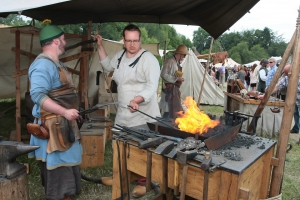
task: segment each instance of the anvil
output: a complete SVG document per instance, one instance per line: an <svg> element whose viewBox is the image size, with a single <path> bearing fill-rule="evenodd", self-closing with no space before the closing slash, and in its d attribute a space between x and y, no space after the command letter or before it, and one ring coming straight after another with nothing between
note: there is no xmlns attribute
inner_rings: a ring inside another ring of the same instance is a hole
<svg viewBox="0 0 300 200"><path fill-rule="evenodd" d="M35 150L39 148L39 146L33 146L25 144L21 142L9 141L1 141L0 139L0 177L4 178L11 179L22 173L26 170L26 167L16 161L16 158L22 155L30 152Z"/></svg>

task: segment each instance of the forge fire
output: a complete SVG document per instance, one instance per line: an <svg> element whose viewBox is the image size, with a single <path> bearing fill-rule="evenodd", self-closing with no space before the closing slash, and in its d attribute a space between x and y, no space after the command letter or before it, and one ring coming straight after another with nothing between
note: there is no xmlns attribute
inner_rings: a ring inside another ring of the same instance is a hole
<svg viewBox="0 0 300 200"><path fill-rule="evenodd" d="M199 109L196 102L195 102L191 96L187 96L184 102L184 105L188 108L184 114L181 110L178 114L178 118L176 118L175 123L181 131L183 131L195 134L203 134L207 132L211 128L213 128L220 124L220 122L216 120L211 120L209 116Z"/></svg>

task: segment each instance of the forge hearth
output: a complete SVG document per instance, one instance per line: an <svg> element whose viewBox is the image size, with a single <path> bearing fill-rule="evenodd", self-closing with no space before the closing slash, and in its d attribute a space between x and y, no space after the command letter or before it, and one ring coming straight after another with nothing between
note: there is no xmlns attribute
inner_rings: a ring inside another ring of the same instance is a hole
<svg viewBox="0 0 300 200"><path fill-rule="evenodd" d="M204 141L204 142L209 150L214 150L226 144L236 138L240 129L241 124L235 125L237 126L232 126L221 124L215 127L216 128L209 129L209 131L203 134L196 134L190 133L174 128L175 129L170 128L170 127L175 125L170 122L165 122L164 121L165 125L159 122L148 122L147 124L150 130L160 133L160 134L174 137L178 137L184 139L188 137L193 137L198 140ZM167 127L165 124L170 125Z"/></svg>

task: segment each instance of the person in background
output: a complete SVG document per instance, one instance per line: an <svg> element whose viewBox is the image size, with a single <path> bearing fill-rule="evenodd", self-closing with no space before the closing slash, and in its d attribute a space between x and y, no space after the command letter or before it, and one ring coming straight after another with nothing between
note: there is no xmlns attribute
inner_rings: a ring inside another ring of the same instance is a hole
<svg viewBox="0 0 300 200"><path fill-rule="evenodd" d="M77 94L72 80L72 76L62 62L59 61L59 56L65 53L66 42L64 37L64 33L59 27L52 25L50 20L44 20L42 24L46 26L40 32L39 37L42 48L42 53L38 55L29 68L28 75L30 81L31 87L30 91L32 100L34 103L32 113L35 118L35 122L42 124L48 130L49 136L42 139L31 134L30 145L40 146L40 148L29 154L29 158L35 158L41 161L40 165L42 184L44 187L47 200L69 200L70 196L80 192L81 188L81 175L79 166L82 160L82 147L80 143L81 136L76 121L82 119L78 113L79 103Z"/></svg>
<svg viewBox="0 0 300 200"><path fill-rule="evenodd" d="M259 82L258 78L260 67L261 69L262 62L264 59L265 58L261 59L260 63L258 65L254 70L254 75L256 76L257 82L256 88L258 88L258 84Z"/></svg>
<svg viewBox="0 0 300 200"><path fill-rule="evenodd" d="M268 63L268 61L269 60L265 59L260 62L261 63L261 67L258 73L258 84L257 91L263 93L265 93L266 83L265 81L268 73L267 67Z"/></svg>
<svg viewBox="0 0 300 200"><path fill-rule="evenodd" d="M157 59L152 54L141 47L142 36L139 28L136 25L130 24L123 29L122 38L124 42L124 49L118 52L111 58L107 54L102 42L102 36L96 34L94 39L97 40L98 52L100 63L107 72L114 71L113 78L117 85L118 99L120 103L118 109L115 120L115 124L130 127L146 124L148 122L154 122L155 120L135 110L139 110L153 117L159 117L161 116L157 100L157 91L160 71L160 67ZM141 178L138 185L133 189L132 194L135 197L141 197L146 193L145 178Z"/></svg>
<svg viewBox="0 0 300 200"><path fill-rule="evenodd" d="M225 62L223 62L218 71L219 71L220 78L219 79L220 82L222 87L226 86L225 85L225 71L226 73L225 68Z"/></svg>
<svg viewBox="0 0 300 200"><path fill-rule="evenodd" d="M245 87L248 91L248 89L250 85L250 75L249 68L245 66L244 65L245 73Z"/></svg>
<svg viewBox="0 0 300 200"><path fill-rule="evenodd" d="M295 123L293 127L290 131L290 133L294 134L298 134L299 133L300 123L299 121L300 119L299 115L300 111L299 112L300 106L300 78L299 76L298 83L296 98L296 101L294 111L294 121ZM289 79L288 74L290 71L291 65L289 64L284 67L284 72L286 76L279 81L276 85L272 92L272 94L276 93L280 88L287 87L288 85L288 81ZM258 96L258 99L263 99L264 95L264 94Z"/></svg>
<svg viewBox="0 0 300 200"><path fill-rule="evenodd" d="M257 66L257 64L255 64L251 67L250 72L250 81L251 91L256 91L257 78L255 73L254 73Z"/></svg>
<svg viewBox="0 0 300 200"><path fill-rule="evenodd" d="M270 58L269 61L269 65L270 69L267 76L266 81L266 89L268 88L276 72L278 67L276 65L276 60L274 58Z"/></svg>
<svg viewBox="0 0 300 200"><path fill-rule="evenodd" d="M182 70L181 63L187 55L189 55L187 48L185 45L179 45L172 56L165 60L160 76L163 80L163 84L162 91L164 94L162 97L161 101L165 101L168 103L169 113L169 118L176 119L178 111L183 111L183 109L181 105L181 96L179 88L184 80L182 76Z"/></svg>
<svg viewBox="0 0 300 200"><path fill-rule="evenodd" d="M218 68L216 68L215 72L215 76L216 80L220 83L220 72Z"/></svg>
<svg viewBox="0 0 300 200"><path fill-rule="evenodd" d="M231 69L227 70L229 71L229 76L228 74L227 82L229 82L229 80L234 80L235 79L235 75L232 68L232 71Z"/></svg>
<svg viewBox="0 0 300 200"><path fill-rule="evenodd" d="M245 73L244 66L241 65L238 67L237 78L238 79L243 83L244 83L245 79L246 71Z"/></svg>

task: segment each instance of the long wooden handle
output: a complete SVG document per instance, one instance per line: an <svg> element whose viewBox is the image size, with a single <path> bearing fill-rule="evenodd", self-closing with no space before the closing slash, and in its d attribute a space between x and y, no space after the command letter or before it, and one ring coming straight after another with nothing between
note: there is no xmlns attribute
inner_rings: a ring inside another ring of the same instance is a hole
<svg viewBox="0 0 300 200"><path fill-rule="evenodd" d="M174 163L174 195L178 195L179 193L179 164L176 160Z"/></svg>
<svg viewBox="0 0 300 200"><path fill-rule="evenodd" d="M184 165L183 170L181 189L180 196L180 200L185 200L186 186L186 182L188 169L188 165L186 165L188 164Z"/></svg>
<svg viewBox="0 0 300 200"><path fill-rule="evenodd" d="M146 174L146 191L149 192L152 188L151 182L151 178L152 162L152 152L148 151L147 154L147 159Z"/></svg>
<svg viewBox="0 0 300 200"><path fill-rule="evenodd" d="M174 195L178 195L179 193L179 164L176 160L174 163Z"/></svg>

